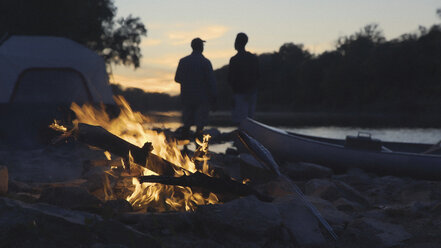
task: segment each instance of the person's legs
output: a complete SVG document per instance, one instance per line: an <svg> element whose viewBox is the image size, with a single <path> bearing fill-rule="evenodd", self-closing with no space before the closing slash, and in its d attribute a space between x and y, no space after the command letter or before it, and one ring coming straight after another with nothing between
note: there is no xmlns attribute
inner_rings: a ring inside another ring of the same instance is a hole
<svg viewBox="0 0 441 248"><path fill-rule="evenodd" d="M195 111L195 116L196 134L196 138L202 139L200 138L203 138L198 136L202 136L203 129L206 125L208 123L209 113L209 105L204 103L205 104L200 104Z"/></svg>
<svg viewBox="0 0 441 248"><path fill-rule="evenodd" d="M248 100L248 114L247 116L251 118L254 118L254 116L257 100L257 92L252 92L254 93L250 93L247 100Z"/></svg>
<svg viewBox="0 0 441 248"><path fill-rule="evenodd" d="M244 94L234 94L234 107L232 113L232 119L234 123L238 125L241 121L247 117L248 109L248 103L246 99L246 95Z"/></svg>
<svg viewBox="0 0 441 248"><path fill-rule="evenodd" d="M190 105L185 105L183 106L182 115L182 119L183 125L181 133L181 138L187 139L188 137L189 139L190 128L195 122L195 113L194 106Z"/></svg>

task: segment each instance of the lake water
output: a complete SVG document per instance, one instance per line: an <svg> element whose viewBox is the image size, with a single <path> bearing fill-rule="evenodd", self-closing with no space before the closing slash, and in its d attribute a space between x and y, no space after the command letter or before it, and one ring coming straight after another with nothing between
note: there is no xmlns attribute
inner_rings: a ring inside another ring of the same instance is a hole
<svg viewBox="0 0 441 248"><path fill-rule="evenodd" d="M417 143L435 143L441 140L441 129L437 128L368 128L346 127L325 126L323 127L277 127L279 128L288 131L301 134L331 138L344 139L348 135L352 135L356 136L360 132L371 134L371 137L385 141L395 141ZM222 132L229 132L235 129L233 127L216 127Z"/></svg>
<svg viewBox="0 0 441 248"><path fill-rule="evenodd" d="M282 129L297 133L309 135L343 139L348 135L356 135L360 132L370 133L373 138L379 139L383 141L393 141L417 143L427 143L432 144L437 142L441 140L441 129L437 128L368 128L346 127L336 127L330 126L328 127L304 127L300 128L286 127L282 127Z"/></svg>
<svg viewBox="0 0 441 248"><path fill-rule="evenodd" d="M343 139L348 135L358 135L358 132L370 133L372 138L379 139L383 141L396 141L401 142L422 143L435 144L441 140L441 128L369 128L347 127L326 126L312 127L286 127L280 126L281 129L301 134L324 137L331 138ZM224 144L214 144L210 146L210 150L214 152L225 152L226 148L232 147L232 141ZM207 129L212 128L216 128L222 132L232 132L236 127L218 127L208 126ZM180 126L180 123L166 123L167 128L175 129Z"/></svg>

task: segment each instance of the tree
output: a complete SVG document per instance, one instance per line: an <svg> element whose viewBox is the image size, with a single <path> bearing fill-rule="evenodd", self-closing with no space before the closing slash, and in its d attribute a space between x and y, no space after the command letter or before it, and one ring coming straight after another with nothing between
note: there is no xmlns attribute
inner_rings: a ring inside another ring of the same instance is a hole
<svg viewBox="0 0 441 248"><path fill-rule="evenodd" d="M141 37L146 35L147 31L145 27L141 22L139 18L130 16L116 20L115 21L116 9L112 0L41 0L37 1L21 0L2 0L0 3L0 37L5 37L9 35L44 35L65 37L76 41L88 47L104 57L107 63L114 63L134 66L135 68L139 67L141 55L139 45L141 41Z"/></svg>
<svg viewBox="0 0 441 248"><path fill-rule="evenodd" d="M368 24L358 32L352 35L344 37L339 38L337 42L337 51L341 52L344 56L354 56L358 57L367 55L370 51L373 48L377 45L382 43L386 40L382 32L379 28L377 24Z"/></svg>
<svg viewBox="0 0 441 248"><path fill-rule="evenodd" d="M303 49L303 44L285 43L280 47L279 52L280 58L281 56L282 61L287 62L302 62L306 59L311 57L310 53L308 51Z"/></svg>

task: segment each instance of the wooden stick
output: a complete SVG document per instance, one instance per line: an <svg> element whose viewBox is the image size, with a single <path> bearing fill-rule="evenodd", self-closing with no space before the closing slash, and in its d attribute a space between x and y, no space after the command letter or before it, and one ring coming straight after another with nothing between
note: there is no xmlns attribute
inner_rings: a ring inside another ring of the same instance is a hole
<svg viewBox="0 0 441 248"><path fill-rule="evenodd" d="M233 180L227 177L219 178L211 177L199 172L197 172L187 176L176 177L164 176L142 176L138 178L141 183L145 182L166 184L167 185L175 185L189 187L199 187L214 193L229 193L240 196L255 195L259 200L267 202L271 202L273 199L270 197L262 194L257 191L249 186Z"/></svg>
<svg viewBox="0 0 441 248"><path fill-rule="evenodd" d="M199 172L193 173L175 165L156 155L151 153L152 149L151 143L148 142L141 148L126 141L116 136L99 126L95 126L83 123L79 123L77 128L70 131L71 135L78 139L79 141L98 148L105 150L122 157L128 160L130 153L135 163L139 165L144 166L148 169L160 175L161 176L143 176L139 177L140 182L151 182L172 185L176 185L190 187L198 187L216 193L228 193L240 196L254 195L261 201L271 202L273 199L260 193L249 186L233 180L226 176L218 178L209 176ZM175 177L175 171L181 171L186 176Z"/></svg>
<svg viewBox="0 0 441 248"><path fill-rule="evenodd" d="M150 142L146 142L142 148L132 144L120 138L101 127L82 123L78 123L78 128L72 134L80 141L89 145L105 150L129 160L129 151L133 158L133 162L142 166L160 175L169 176L175 175L175 171L185 171L184 169L175 165L156 155L151 153L152 149L153 149Z"/></svg>

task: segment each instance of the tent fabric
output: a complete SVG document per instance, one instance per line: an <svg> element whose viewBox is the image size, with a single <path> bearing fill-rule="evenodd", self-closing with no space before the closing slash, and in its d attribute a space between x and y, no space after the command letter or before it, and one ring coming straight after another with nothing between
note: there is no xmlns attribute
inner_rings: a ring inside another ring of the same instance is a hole
<svg viewBox="0 0 441 248"><path fill-rule="evenodd" d="M0 46L0 103L22 102L57 103L69 101L91 101L97 103L114 104L113 96L109 83L104 60L96 53L80 44L66 38L46 36L12 36Z"/></svg>
<svg viewBox="0 0 441 248"><path fill-rule="evenodd" d="M74 102L78 103L93 102L93 98L88 89L86 80L82 77L80 73L76 71L68 69L58 69L29 69L24 71L19 77L11 96L10 101L12 103L33 103L37 102L42 103L49 103L53 102L62 103L70 103Z"/></svg>

